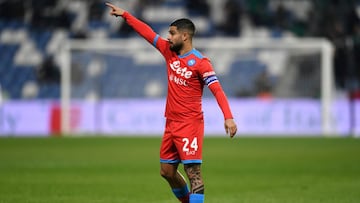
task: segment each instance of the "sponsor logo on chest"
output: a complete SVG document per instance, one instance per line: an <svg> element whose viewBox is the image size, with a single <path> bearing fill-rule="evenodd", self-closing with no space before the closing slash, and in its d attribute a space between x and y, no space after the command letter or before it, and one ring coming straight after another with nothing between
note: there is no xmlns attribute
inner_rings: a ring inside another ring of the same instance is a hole
<svg viewBox="0 0 360 203"><path fill-rule="evenodd" d="M187 79L190 79L193 73L188 67L181 67L181 65L180 61L176 60L169 64L170 67L172 71L173 72L169 74L169 81L173 82L179 85L188 86L188 82Z"/></svg>

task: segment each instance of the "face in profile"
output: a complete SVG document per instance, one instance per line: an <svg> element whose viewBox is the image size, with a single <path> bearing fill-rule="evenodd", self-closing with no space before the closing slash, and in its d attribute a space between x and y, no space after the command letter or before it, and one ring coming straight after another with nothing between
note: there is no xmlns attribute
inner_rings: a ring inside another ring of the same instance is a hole
<svg viewBox="0 0 360 203"><path fill-rule="evenodd" d="M170 26L169 29L168 40L170 44L170 50L178 53L183 47L183 42L184 44L182 37L182 33L180 32L179 31L176 26Z"/></svg>

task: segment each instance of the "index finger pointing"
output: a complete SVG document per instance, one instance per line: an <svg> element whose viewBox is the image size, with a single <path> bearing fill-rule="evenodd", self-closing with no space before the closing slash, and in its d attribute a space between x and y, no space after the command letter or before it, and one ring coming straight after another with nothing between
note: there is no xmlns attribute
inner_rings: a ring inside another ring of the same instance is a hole
<svg viewBox="0 0 360 203"><path fill-rule="evenodd" d="M110 6L113 10L115 7L113 4L107 2L105 3L109 8Z"/></svg>

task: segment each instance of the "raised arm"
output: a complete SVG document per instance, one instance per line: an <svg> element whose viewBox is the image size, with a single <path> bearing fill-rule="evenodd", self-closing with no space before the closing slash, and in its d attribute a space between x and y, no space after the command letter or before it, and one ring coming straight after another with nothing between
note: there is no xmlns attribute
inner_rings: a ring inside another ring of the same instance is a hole
<svg viewBox="0 0 360 203"><path fill-rule="evenodd" d="M141 21L135 17L125 10L114 5L110 3L106 3L106 4L110 9L111 7L110 15L116 16L116 17L120 16L126 20L127 24L131 26L136 32L151 44L162 52L164 51L163 45L159 46L158 42L159 43L165 44L166 42L165 40L161 39L161 38L158 34L154 32L152 28L145 23Z"/></svg>
<svg viewBox="0 0 360 203"><path fill-rule="evenodd" d="M122 16L125 12L125 10L114 5L110 3L106 3L107 6L111 8L110 15L117 16L115 17Z"/></svg>

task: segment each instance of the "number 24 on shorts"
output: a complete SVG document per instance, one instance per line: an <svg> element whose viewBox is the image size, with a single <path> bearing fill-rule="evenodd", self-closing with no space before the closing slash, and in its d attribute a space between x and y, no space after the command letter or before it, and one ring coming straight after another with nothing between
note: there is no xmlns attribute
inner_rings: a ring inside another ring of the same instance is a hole
<svg viewBox="0 0 360 203"><path fill-rule="evenodd" d="M193 137L195 138L190 142L191 141L187 138L183 138L182 141L184 142L183 149L184 152L189 152L191 147L191 149L194 149L190 151L196 151L198 150L197 137Z"/></svg>

